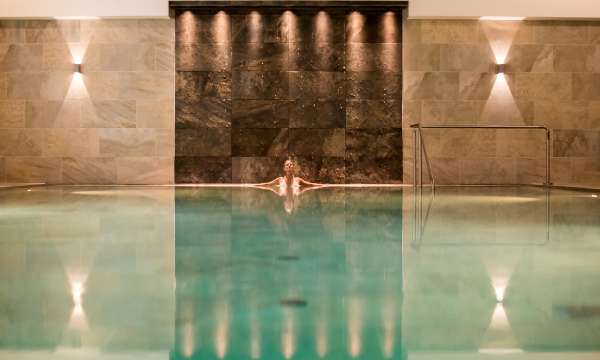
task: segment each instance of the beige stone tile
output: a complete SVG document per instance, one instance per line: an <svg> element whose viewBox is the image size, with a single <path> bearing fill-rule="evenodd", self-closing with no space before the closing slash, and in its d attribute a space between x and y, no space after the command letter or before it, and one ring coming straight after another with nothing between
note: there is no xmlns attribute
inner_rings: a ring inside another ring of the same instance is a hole
<svg viewBox="0 0 600 360"><path fill-rule="evenodd" d="M593 114L595 112L592 105L588 106L586 102L565 102L543 101L537 101L535 104L535 125L543 125L553 129L589 129L591 126L589 114ZM597 109L598 118L600 121L600 105Z"/></svg>
<svg viewBox="0 0 600 360"><path fill-rule="evenodd" d="M572 175L571 158L557 158L553 157L551 160L551 180L554 185L561 185L565 186L572 185Z"/></svg>
<svg viewBox="0 0 600 360"><path fill-rule="evenodd" d="M6 182L12 182L16 183L21 182L31 182L29 183L39 182L51 184L56 184L61 183L61 158L30 157L9 157L5 159L5 164Z"/></svg>
<svg viewBox="0 0 600 360"><path fill-rule="evenodd" d="M545 184L546 180L546 158L539 159L541 158L516 158L516 183L521 184L539 184L537 185Z"/></svg>
<svg viewBox="0 0 600 360"><path fill-rule="evenodd" d="M599 156L598 152L599 140L597 131L583 130L554 130L552 135L553 141L553 157L576 157Z"/></svg>
<svg viewBox="0 0 600 360"><path fill-rule="evenodd" d="M157 132L153 129L99 129L100 147L100 152L101 156L155 156L157 153Z"/></svg>
<svg viewBox="0 0 600 360"><path fill-rule="evenodd" d="M573 100L579 101L596 100L600 100L600 74L577 73L573 73L572 76Z"/></svg>
<svg viewBox="0 0 600 360"><path fill-rule="evenodd" d="M49 43L43 45L43 70L48 71L54 71L58 70L67 71L73 71L74 67L74 58L70 48L69 49L69 44L63 43Z"/></svg>
<svg viewBox="0 0 600 360"><path fill-rule="evenodd" d="M136 106L137 112L136 111L137 118L136 123L138 128L174 128L175 124L175 105L173 100L169 99L168 100L154 101L149 101L141 100L136 102Z"/></svg>
<svg viewBox="0 0 600 360"><path fill-rule="evenodd" d="M6 73L0 73L0 99L6 99L7 97L8 78Z"/></svg>
<svg viewBox="0 0 600 360"><path fill-rule="evenodd" d="M422 101L403 101L402 108L402 115L403 127L408 127L413 124L421 122L421 115Z"/></svg>
<svg viewBox="0 0 600 360"><path fill-rule="evenodd" d="M552 72L554 68L554 48L552 45L532 44L518 44L511 47L506 60L506 72L512 73L521 72Z"/></svg>
<svg viewBox="0 0 600 360"><path fill-rule="evenodd" d="M554 62L554 71L559 72L589 72L593 70L594 66L593 61L594 59L595 47L588 45L556 45L554 51L555 55Z"/></svg>
<svg viewBox="0 0 600 360"><path fill-rule="evenodd" d="M480 21L482 31L488 42L492 47L492 48L504 50L513 45L518 44L529 44L534 43L535 37L534 31L535 27L535 22L525 21Z"/></svg>
<svg viewBox="0 0 600 360"><path fill-rule="evenodd" d="M440 44L422 44L418 43L414 44L409 44L404 45L403 52L403 71L436 71L440 70Z"/></svg>
<svg viewBox="0 0 600 360"><path fill-rule="evenodd" d="M174 98L175 78L174 73L168 72L126 72L120 74L120 91L119 95L121 99L142 100L166 100Z"/></svg>
<svg viewBox="0 0 600 360"><path fill-rule="evenodd" d="M472 20L432 20L428 21L422 21L420 24L421 42L426 43L454 44L457 43L478 43L482 41L480 29L478 21Z"/></svg>
<svg viewBox="0 0 600 360"><path fill-rule="evenodd" d="M588 28L588 24L585 22L569 21L539 21L535 23L535 40L537 43L548 44L584 44L589 43Z"/></svg>
<svg viewBox="0 0 600 360"><path fill-rule="evenodd" d="M422 114L422 123L430 125L434 124L437 125L443 124L454 125L466 125L479 123L484 104L483 102L479 101L423 101Z"/></svg>
<svg viewBox="0 0 600 360"><path fill-rule="evenodd" d="M102 70L102 51L105 44L90 43L92 44L83 44L83 48L80 51L79 56L81 57L82 71L86 75L91 72L96 72Z"/></svg>
<svg viewBox="0 0 600 360"><path fill-rule="evenodd" d="M540 158L544 159L546 156L546 132L542 130L496 130L496 154L500 157L511 157L532 158L530 159Z"/></svg>
<svg viewBox="0 0 600 360"><path fill-rule="evenodd" d="M175 156L175 135L173 129L156 129L157 139L157 155L163 157L171 157Z"/></svg>
<svg viewBox="0 0 600 360"><path fill-rule="evenodd" d="M7 98L12 99L36 100L41 98L42 86L47 78L47 73L37 72L35 73L23 73L19 74L15 73L11 73L7 74Z"/></svg>
<svg viewBox="0 0 600 360"><path fill-rule="evenodd" d="M174 159L171 157L124 157L117 159L117 182L120 184L172 184L174 177Z"/></svg>
<svg viewBox="0 0 600 360"><path fill-rule="evenodd" d="M459 78L459 85L460 99L465 100L487 100L490 96L496 80L496 75L488 72L481 73L475 72L461 72Z"/></svg>
<svg viewBox="0 0 600 360"><path fill-rule="evenodd" d="M82 127L93 128L132 128L136 127L136 102L132 100L89 100L83 102L81 124Z"/></svg>
<svg viewBox="0 0 600 360"><path fill-rule="evenodd" d="M88 72L83 77L85 86L89 95L89 98L95 100L111 100L119 98L119 90L120 82L119 73L113 72Z"/></svg>
<svg viewBox="0 0 600 360"><path fill-rule="evenodd" d="M0 158L0 184L6 182L5 169L5 158L1 157Z"/></svg>
<svg viewBox="0 0 600 360"><path fill-rule="evenodd" d="M150 71L154 70L155 62L155 53L153 44L143 43L118 43L114 44L101 44L100 71Z"/></svg>
<svg viewBox="0 0 600 360"><path fill-rule="evenodd" d="M59 21L53 20L32 20L30 21L25 21L26 33L26 41L29 43L57 43L80 42L80 22L76 20L64 20Z"/></svg>
<svg viewBox="0 0 600 360"><path fill-rule="evenodd" d="M575 184L580 186L597 187L600 182L600 156L597 156L589 158L575 158L571 159L572 167L572 179Z"/></svg>
<svg viewBox="0 0 600 360"><path fill-rule="evenodd" d="M496 99L492 96L488 101L486 101L481 114L481 124L494 125L532 125L534 122L534 102L526 100L516 100L511 97L507 99Z"/></svg>
<svg viewBox="0 0 600 360"><path fill-rule="evenodd" d="M25 129L0 129L0 149L0 155L11 156L40 156L42 152L44 138L43 135L43 131L39 130Z"/></svg>
<svg viewBox="0 0 600 360"><path fill-rule="evenodd" d="M600 101L592 101L588 103L587 111L588 117L588 127L586 128L595 129L600 129Z"/></svg>
<svg viewBox="0 0 600 360"><path fill-rule="evenodd" d="M175 43L159 43L154 46L155 55L155 70L160 71L175 71Z"/></svg>
<svg viewBox="0 0 600 360"><path fill-rule="evenodd" d="M495 62L494 54L488 44L445 44L440 46L440 69L443 71L458 71L481 72L489 72L492 66Z"/></svg>
<svg viewBox="0 0 600 360"><path fill-rule="evenodd" d="M493 130L482 129L478 130L474 129L427 129L423 132L425 141L428 147L428 151L431 156L442 157L454 157L458 158L470 156L471 157L491 157L496 155L496 132Z"/></svg>
<svg viewBox="0 0 600 360"><path fill-rule="evenodd" d="M515 76L515 96L521 99L534 100L570 101L573 93L576 92L574 84L572 87L571 77L571 73L551 73L547 74L535 73L517 73Z"/></svg>
<svg viewBox="0 0 600 360"><path fill-rule="evenodd" d="M174 19L168 19L164 20L160 19L140 19L138 22L139 41L143 42L164 43L171 43L175 42L175 28Z"/></svg>
<svg viewBox="0 0 600 360"><path fill-rule="evenodd" d="M101 20L91 20L81 21L81 41L85 43L137 43L140 38L138 30L138 19L103 19Z"/></svg>
<svg viewBox="0 0 600 360"><path fill-rule="evenodd" d="M460 161L458 158L446 157L432 157L431 160L432 173L433 173L436 184L443 185L454 185L460 183ZM423 173L423 180L428 181L427 169L425 164L422 165L424 166Z"/></svg>
<svg viewBox="0 0 600 360"><path fill-rule="evenodd" d="M483 158L464 158L460 160L461 164L460 175L462 184L513 184L517 183L516 174L516 159L511 158L485 157Z"/></svg>
<svg viewBox="0 0 600 360"><path fill-rule="evenodd" d="M0 101L0 128L20 128L25 127L25 101L15 100L17 101Z"/></svg>
<svg viewBox="0 0 600 360"><path fill-rule="evenodd" d="M408 100L447 100L458 99L459 73L455 72L404 72L404 97Z"/></svg>
<svg viewBox="0 0 600 360"><path fill-rule="evenodd" d="M45 144L43 152L43 156L68 157L94 157L99 155L99 138L96 129L48 129L45 133Z"/></svg>
<svg viewBox="0 0 600 360"><path fill-rule="evenodd" d="M69 91L71 90L71 86L73 82L73 71L54 71L47 73L43 80L40 91L40 96L42 100L62 101L67 98L71 98Z"/></svg>
<svg viewBox="0 0 600 360"><path fill-rule="evenodd" d="M20 72L29 71L27 72L40 71L43 69L43 48L41 44L8 44L6 45L0 45L0 71L5 72Z"/></svg>
<svg viewBox="0 0 600 360"><path fill-rule="evenodd" d="M404 44L416 44L421 42L421 25L423 21L421 20L408 19L407 11L405 11L404 15L403 24L403 38L402 40Z"/></svg>
<svg viewBox="0 0 600 360"><path fill-rule="evenodd" d="M25 42L25 31L24 22L21 20L0 20L0 43L21 43Z"/></svg>
<svg viewBox="0 0 600 360"><path fill-rule="evenodd" d="M91 158L69 157L67 158L63 158L62 167L62 181L66 184L117 184L117 173L116 160L113 158Z"/></svg>
<svg viewBox="0 0 600 360"><path fill-rule="evenodd" d="M26 127L31 128L77 128L80 126L81 112L81 105L80 101L74 100L68 100L66 101L28 101L26 108Z"/></svg>

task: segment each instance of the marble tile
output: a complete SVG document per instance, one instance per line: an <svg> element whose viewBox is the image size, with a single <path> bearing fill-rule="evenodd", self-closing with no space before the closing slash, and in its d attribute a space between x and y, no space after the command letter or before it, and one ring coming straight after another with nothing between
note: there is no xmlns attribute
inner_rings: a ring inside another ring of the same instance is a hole
<svg viewBox="0 0 600 360"><path fill-rule="evenodd" d="M423 123L435 125L448 124L456 125L457 124L465 125L476 124L480 122L481 116L484 109L485 103L480 101L431 101L427 100L422 102L422 108L421 119ZM414 120L412 123L416 123Z"/></svg>
<svg viewBox="0 0 600 360"><path fill-rule="evenodd" d="M480 121L481 124L493 125L497 124L514 125L534 125L534 101L526 100L513 100L509 99L493 100L488 100L485 104L482 111Z"/></svg>
<svg viewBox="0 0 600 360"><path fill-rule="evenodd" d="M433 157L429 160L431 161L432 172L434 175L436 184L445 185L455 185L460 184L460 159L451 157ZM423 170L423 181L429 181L426 166ZM414 166L411 162L410 167Z"/></svg>
<svg viewBox="0 0 600 360"><path fill-rule="evenodd" d="M83 101L81 120L81 127L88 128L132 128L136 127L136 102L132 100L99 100L97 101L91 100L89 101Z"/></svg>
<svg viewBox="0 0 600 360"><path fill-rule="evenodd" d="M433 129L428 129L424 136L428 147L427 150L431 157L454 157L458 158L470 156L472 154L476 154L481 157L492 157L496 156L496 131L487 129L445 129L441 130Z"/></svg>
<svg viewBox="0 0 600 360"><path fill-rule="evenodd" d="M180 184L183 183L228 183L232 182L232 162L231 157L201 157L177 156L175 159L175 182Z"/></svg>
<svg viewBox="0 0 600 360"><path fill-rule="evenodd" d="M379 44L350 43L346 45L346 68L350 71L367 71L402 72L402 44L387 43Z"/></svg>
<svg viewBox="0 0 600 360"><path fill-rule="evenodd" d="M553 129L588 129L592 126L590 118L588 115L588 107L585 102L565 102L543 101L535 101L535 125L543 125ZM593 111L589 111L590 116Z"/></svg>
<svg viewBox="0 0 600 360"><path fill-rule="evenodd" d="M600 101L592 101L587 104L588 125L587 128L596 129L600 129Z"/></svg>
<svg viewBox="0 0 600 360"><path fill-rule="evenodd" d="M234 99L284 99L288 98L290 83L287 72L273 72L251 71L234 71L232 79L232 91Z"/></svg>
<svg viewBox="0 0 600 360"><path fill-rule="evenodd" d="M31 20L29 21L25 21L26 35L26 41L29 43L59 43L80 42L80 22L76 20Z"/></svg>
<svg viewBox="0 0 600 360"><path fill-rule="evenodd" d="M21 43L25 42L25 28L23 20L0 20L0 43Z"/></svg>
<svg viewBox="0 0 600 360"><path fill-rule="evenodd" d="M175 124L178 129L191 128L227 128L231 127L232 117L232 100L213 97L207 97L202 99L191 101L177 99L175 104L176 112L176 117Z"/></svg>
<svg viewBox="0 0 600 360"><path fill-rule="evenodd" d="M242 183L244 184L268 182L282 175L283 164L287 158L273 157L232 157L232 183Z"/></svg>
<svg viewBox="0 0 600 360"><path fill-rule="evenodd" d="M576 158L572 159L572 178L575 183L575 185L591 187L597 188L600 181L600 161L597 159L600 157L596 156L589 158Z"/></svg>
<svg viewBox="0 0 600 360"><path fill-rule="evenodd" d="M346 77L347 97L355 99L387 99L394 100L402 97L402 75L380 72L346 72Z"/></svg>
<svg viewBox="0 0 600 360"><path fill-rule="evenodd" d="M345 40L345 17L340 14L336 14L325 11L310 10L292 16L288 20L288 41L293 43L296 42L316 42L343 43Z"/></svg>
<svg viewBox="0 0 600 360"><path fill-rule="evenodd" d="M5 158L1 157L0 158L0 184L6 182L5 161Z"/></svg>
<svg viewBox="0 0 600 360"><path fill-rule="evenodd" d="M176 58L175 51L175 47L174 43L168 42L170 43L158 43L154 45L154 57L155 61L154 66L154 70L159 71L174 71L176 67L175 64L176 63L175 58Z"/></svg>
<svg viewBox="0 0 600 360"><path fill-rule="evenodd" d="M178 100L191 101L196 101L206 97L216 97L228 99L232 97L232 92L231 73L225 72L177 72L176 79L176 97Z"/></svg>
<svg viewBox="0 0 600 360"><path fill-rule="evenodd" d="M232 53L232 69L237 70L275 71L283 71L288 70L288 54L289 56L288 44L276 43L234 43Z"/></svg>
<svg viewBox="0 0 600 360"><path fill-rule="evenodd" d="M467 20L434 20L430 21L422 21L420 24L420 29L421 41L424 43L447 44L455 44L460 43L471 44L483 41L481 30L477 21Z"/></svg>
<svg viewBox="0 0 600 360"><path fill-rule="evenodd" d="M559 72L591 72L594 68L593 57L596 47L583 45L559 45L554 47L554 71Z"/></svg>
<svg viewBox="0 0 600 360"><path fill-rule="evenodd" d="M402 101L402 112L401 116L402 116L403 127L407 127L414 124L421 122L423 118L422 103L424 102L418 101Z"/></svg>
<svg viewBox="0 0 600 360"><path fill-rule="evenodd" d="M122 72L120 75L119 98L123 100L163 100L172 99L175 86L175 79L174 74L167 72Z"/></svg>
<svg viewBox="0 0 600 360"><path fill-rule="evenodd" d="M172 157L122 157L116 159L117 179L117 184L172 184L174 180L174 162Z"/></svg>
<svg viewBox="0 0 600 360"><path fill-rule="evenodd" d="M403 173L403 163L401 157L392 157L376 158L363 157L361 158L346 158L345 162L346 172L345 182L349 184L369 184L392 183L402 183Z"/></svg>
<svg viewBox="0 0 600 360"><path fill-rule="evenodd" d="M441 45L437 44L424 44L418 43L414 44L404 44L403 57L403 71L439 71L441 64Z"/></svg>
<svg viewBox="0 0 600 360"><path fill-rule="evenodd" d="M402 128L402 106L401 102L390 100L385 101L379 100L352 100L347 102L346 121L346 127L350 129L361 128Z"/></svg>
<svg viewBox="0 0 600 360"><path fill-rule="evenodd" d="M26 107L25 101L15 100L17 101L0 101L0 128L21 128L25 127Z"/></svg>
<svg viewBox="0 0 600 360"><path fill-rule="evenodd" d="M157 156L162 157L175 157L175 129L156 129L157 145Z"/></svg>
<svg viewBox="0 0 600 360"><path fill-rule="evenodd" d="M232 104L232 126L238 128L286 128L289 126L290 106L290 102L283 100L234 100Z"/></svg>
<svg viewBox="0 0 600 360"><path fill-rule="evenodd" d="M345 155L346 147L345 142L346 142L344 128L340 129L290 129L289 142L289 151L291 155L302 156L313 156L342 157Z"/></svg>
<svg viewBox="0 0 600 360"><path fill-rule="evenodd" d="M552 72L554 68L555 56L554 48L552 45L530 44L516 44L511 47L508 53L506 61L506 72L512 73L521 72L539 72L543 73Z"/></svg>
<svg viewBox="0 0 600 360"><path fill-rule="evenodd" d="M199 156L204 157L209 156L218 157L231 156L232 149L231 140L231 129L219 128L204 128L200 129L176 129L175 136L175 152L176 156Z"/></svg>
<svg viewBox="0 0 600 360"><path fill-rule="evenodd" d="M542 74L540 73L519 73L515 75L515 88L514 95L520 99L541 100L564 101L569 100L578 96L578 92L581 92L576 85L576 81L571 82L571 74L567 73Z"/></svg>
<svg viewBox="0 0 600 360"><path fill-rule="evenodd" d="M0 99L7 99L7 93L8 81L7 74L5 73L0 73Z"/></svg>
<svg viewBox="0 0 600 360"><path fill-rule="evenodd" d="M598 136L598 132L594 131L578 130L554 130L552 135L553 143L553 157L573 157L598 156L600 149L600 145Z"/></svg>
<svg viewBox="0 0 600 360"><path fill-rule="evenodd" d="M365 158L372 159L394 158L395 157L402 158L402 129L353 129L351 130L346 130L346 160L360 160Z"/></svg>
<svg viewBox="0 0 600 360"><path fill-rule="evenodd" d="M64 43L48 43L43 45L43 64L42 69L46 71L73 71L74 67L73 62L74 64L73 56L72 52L68 44Z"/></svg>
<svg viewBox="0 0 600 360"><path fill-rule="evenodd" d="M49 129L45 131L45 140L42 155L46 157L95 157L99 156L99 137L96 129Z"/></svg>
<svg viewBox="0 0 600 360"><path fill-rule="evenodd" d="M291 43L289 51L289 70L320 71L343 71L345 67L345 51L343 43L319 43L301 42L299 43Z"/></svg>
<svg viewBox="0 0 600 360"><path fill-rule="evenodd" d="M546 160L542 159L518 158L516 161L516 183L521 184L544 184L546 181Z"/></svg>
<svg viewBox="0 0 600 360"><path fill-rule="evenodd" d="M99 152L101 156L153 156L157 154L156 139L156 131L153 129L120 129L116 128L110 129L98 129L99 141Z"/></svg>
<svg viewBox="0 0 600 360"><path fill-rule="evenodd" d="M571 160L570 158L557 158L553 157L551 160L551 179L553 184L568 185L573 185L573 174Z"/></svg>
<svg viewBox="0 0 600 360"><path fill-rule="evenodd" d="M232 16L232 41L235 43L284 43L288 42L291 25L290 17L294 15L264 13L250 12L250 13L235 15Z"/></svg>
<svg viewBox="0 0 600 360"><path fill-rule="evenodd" d="M136 127L141 128L174 128L175 124L174 120L175 118L175 102L171 99L168 100L156 101L136 101Z"/></svg>
<svg viewBox="0 0 600 360"><path fill-rule="evenodd" d="M514 157L536 159L544 159L546 156L546 132L543 130L498 130L496 133L496 153L498 157Z"/></svg>
<svg viewBox="0 0 600 360"><path fill-rule="evenodd" d="M230 71L232 62L231 54L232 50L230 44L206 44L198 43L196 44L176 44L176 51L177 55L176 62L176 69L179 71Z"/></svg>
<svg viewBox="0 0 600 360"><path fill-rule="evenodd" d="M11 73L7 74L7 98L10 99L35 100L40 99L42 95L42 87L48 76L46 73L36 72L34 73L21 73L23 74Z"/></svg>
<svg viewBox="0 0 600 360"><path fill-rule="evenodd" d="M492 66L496 61L493 52L489 45L485 44L443 44L440 49L440 71L457 71L480 72L488 72Z"/></svg>
<svg viewBox="0 0 600 360"><path fill-rule="evenodd" d="M459 88L459 73L455 72L404 72L404 98L408 100L452 100L458 98Z"/></svg>
<svg viewBox="0 0 600 360"><path fill-rule="evenodd" d="M151 43L173 43L175 40L175 21L172 19L137 19L138 31L138 39L140 42Z"/></svg>
<svg viewBox="0 0 600 360"><path fill-rule="evenodd" d="M120 86L120 78L119 73L113 72L93 72L89 73L86 73L83 79L85 86L90 98L97 100L113 100L119 98Z"/></svg>
<svg viewBox="0 0 600 360"><path fill-rule="evenodd" d="M57 184L62 182L61 169L61 158L27 157L20 157L9 157L5 158L5 176L6 182L11 182L15 183L20 182L38 183Z"/></svg>
<svg viewBox="0 0 600 360"><path fill-rule="evenodd" d="M346 166L343 157L304 156L298 156L293 158L297 162L298 170L298 176L308 181L327 184L341 184L345 183L346 173Z"/></svg>
<svg viewBox="0 0 600 360"><path fill-rule="evenodd" d="M539 21L535 23L535 42L543 44L585 44L589 42L588 27L586 22L565 21Z"/></svg>
<svg viewBox="0 0 600 360"><path fill-rule="evenodd" d="M576 101L581 101L600 100L600 74L580 73L572 73L572 99Z"/></svg>
<svg viewBox="0 0 600 360"><path fill-rule="evenodd" d="M475 158L462 158L460 162L460 168L461 184L517 184L516 171L516 159L512 158L502 158L492 157L488 158L484 157L479 157Z"/></svg>
<svg viewBox="0 0 600 360"><path fill-rule="evenodd" d="M67 184L113 184L117 183L117 168L116 159L108 157L95 158L67 157L62 159L62 183Z"/></svg>
<svg viewBox="0 0 600 360"><path fill-rule="evenodd" d="M0 149L0 155L9 156L41 156L44 142L44 134L42 130L26 129L0 129Z"/></svg>
<svg viewBox="0 0 600 360"><path fill-rule="evenodd" d="M81 98L85 92L85 89L81 89L81 86L72 86L74 76L72 71L54 71L47 73L43 80L40 91L40 98L45 100L56 101L62 101L66 99L72 100ZM77 90L83 90L83 92L79 91L74 91ZM74 88L79 87L79 89Z"/></svg>
<svg viewBox="0 0 600 360"><path fill-rule="evenodd" d="M348 15L346 19L346 41L353 43L402 43L402 11L385 11L387 12L367 13L353 12Z"/></svg>
<svg viewBox="0 0 600 360"><path fill-rule="evenodd" d="M155 64L155 46L151 43L113 43L111 44L104 44L100 45L100 61L99 70L104 71L150 71L154 70Z"/></svg>
<svg viewBox="0 0 600 360"><path fill-rule="evenodd" d="M290 98L295 99L342 99L346 96L345 76L343 72L316 72L303 71L301 72L290 72L289 89Z"/></svg>
<svg viewBox="0 0 600 360"><path fill-rule="evenodd" d="M497 80L496 75L491 73L465 72L461 72L459 78L459 91L461 100L488 100L492 94L492 90Z"/></svg>
<svg viewBox="0 0 600 360"><path fill-rule="evenodd" d="M232 156L249 157L258 157L262 156L277 157L285 157L288 153L288 149L289 133L288 129L252 129L234 128L231 133L231 146Z"/></svg>
<svg viewBox="0 0 600 360"><path fill-rule="evenodd" d="M346 105L344 101L336 100L297 100L292 102L289 117L290 128L343 128L346 124Z"/></svg>
<svg viewBox="0 0 600 360"><path fill-rule="evenodd" d="M191 11L185 11L181 12L177 12L175 19L175 38L178 43L230 43L232 36L232 23L234 23L235 16L231 16L225 13L198 13Z"/></svg>
<svg viewBox="0 0 600 360"><path fill-rule="evenodd" d="M103 19L99 20L84 20L80 21L80 36L81 42L89 44L104 43L135 43L141 40L140 39L138 25L138 20L132 19Z"/></svg>

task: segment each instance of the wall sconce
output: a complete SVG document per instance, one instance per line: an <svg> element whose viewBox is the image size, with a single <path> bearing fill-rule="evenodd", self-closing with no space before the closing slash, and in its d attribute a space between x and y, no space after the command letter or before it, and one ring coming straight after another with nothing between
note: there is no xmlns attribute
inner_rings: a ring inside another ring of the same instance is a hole
<svg viewBox="0 0 600 360"><path fill-rule="evenodd" d="M495 74L503 74L505 73L506 65L507 64L495 64L494 69Z"/></svg>
<svg viewBox="0 0 600 360"><path fill-rule="evenodd" d="M81 74L82 70L82 68L81 64L74 64L74 72L80 74Z"/></svg>

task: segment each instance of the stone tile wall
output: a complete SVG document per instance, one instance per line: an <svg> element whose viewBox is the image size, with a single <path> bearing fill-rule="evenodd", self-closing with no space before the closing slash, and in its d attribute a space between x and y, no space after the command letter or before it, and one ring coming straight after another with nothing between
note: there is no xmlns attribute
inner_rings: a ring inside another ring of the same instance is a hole
<svg viewBox="0 0 600 360"><path fill-rule="evenodd" d="M176 13L176 52L177 56L175 170L175 181L179 183L247 183L267 181L281 175L283 162L288 157L294 157L300 165L300 176L315 181L333 183L389 183L402 181L401 92L402 73L401 14L319 10L288 11L259 9L260 11L236 11L212 13L187 11Z"/></svg>
<svg viewBox="0 0 600 360"><path fill-rule="evenodd" d="M56 184L149 184L173 182L174 131L174 24L172 20L103 20L69 21L30 20L4 21L0 22L0 182L42 182ZM73 75L75 61L82 61L83 75Z"/></svg>
<svg viewBox="0 0 600 360"><path fill-rule="evenodd" d="M434 124L463 124L544 125L552 129L552 181L559 185L588 186L600 187L600 22L548 21L491 22L456 20L409 20L404 22L404 110L403 125L405 129L413 123ZM439 183L543 183L545 175L545 138L543 132L536 131L444 130L426 130L425 137L433 164L433 171ZM405 182L412 182L412 133L406 129L404 137L405 151ZM497 78L492 65L497 62L506 62L506 76Z"/></svg>

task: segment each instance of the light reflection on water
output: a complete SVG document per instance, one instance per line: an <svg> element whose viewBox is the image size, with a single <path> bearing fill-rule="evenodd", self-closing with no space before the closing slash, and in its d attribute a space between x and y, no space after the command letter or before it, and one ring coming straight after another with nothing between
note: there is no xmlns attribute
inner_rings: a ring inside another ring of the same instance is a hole
<svg viewBox="0 0 600 360"><path fill-rule="evenodd" d="M101 188L38 187L29 192L24 189L0 190L0 359L247 359L459 359L516 358L555 359L557 355L577 359L598 355L600 340L600 308L600 201L583 193L553 190L549 224L546 217L546 194L540 189L440 189L431 203L430 213L418 239L414 237L411 189L324 189L304 194L291 215L283 210L282 199L272 193L246 188ZM546 242L546 225L552 230Z"/></svg>

